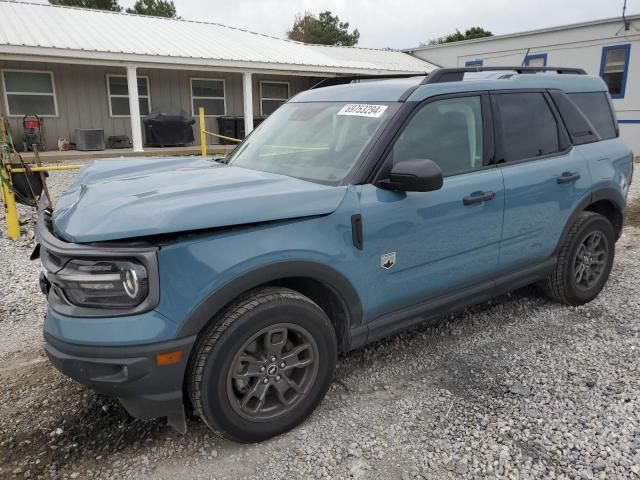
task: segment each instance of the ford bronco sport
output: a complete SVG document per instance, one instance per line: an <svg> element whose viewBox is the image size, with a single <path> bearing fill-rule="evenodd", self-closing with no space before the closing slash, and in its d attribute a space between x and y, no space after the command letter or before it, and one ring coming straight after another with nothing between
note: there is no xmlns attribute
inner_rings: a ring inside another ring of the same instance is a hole
<svg viewBox="0 0 640 480"><path fill-rule="evenodd" d="M321 401L331 383L338 355L434 317L443 315L532 283L539 283L553 300L576 306L594 299L607 281L623 226L623 211L632 175L632 154L621 140L604 81L576 69L521 67L440 69L422 76L379 79L347 77L327 80L285 103L237 147L226 164L207 158L118 159L95 162L83 170L53 210L42 204L37 230L43 273L39 282L50 303L43 328L48 356L60 371L82 383L118 398L131 415L144 418L166 416L173 427L185 431L185 406L226 437L240 441L259 441L289 430L305 419Z"/></svg>

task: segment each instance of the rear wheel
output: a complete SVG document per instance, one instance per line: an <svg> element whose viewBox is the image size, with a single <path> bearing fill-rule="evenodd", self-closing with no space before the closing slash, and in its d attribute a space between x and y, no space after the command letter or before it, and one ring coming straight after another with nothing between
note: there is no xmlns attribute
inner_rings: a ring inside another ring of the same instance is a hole
<svg viewBox="0 0 640 480"><path fill-rule="evenodd" d="M615 252L615 234L611 224L603 215L586 211L581 213L571 228L563 244L559 254L556 270L546 281L543 286L547 295L556 300L571 305L577 306L591 301L600 293L606 282L613 264Z"/></svg>
<svg viewBox="0 0 640 480"><path fill-rule="evenodd" d="M322 309L305 296L286 288L268 287L251 292L232 305L202 336L196 347L190 369L189 393L196 412L208 426L226 437L243 442L260 441L289 430L304 420L315 408L325 395L333 376L337 354L337 346L333 326Z"/></svg>

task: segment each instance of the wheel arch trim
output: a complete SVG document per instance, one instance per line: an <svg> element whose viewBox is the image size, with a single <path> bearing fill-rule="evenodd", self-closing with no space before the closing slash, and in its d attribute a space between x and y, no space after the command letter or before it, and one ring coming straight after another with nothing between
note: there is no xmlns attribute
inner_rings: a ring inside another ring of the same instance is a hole
<svg viewBox="0 0 640 480"><path fill-rule="evenodd" d="M605 200L612 203L621 214L624 210L626 202L624 197L620 191L614 188L607 187L589 192L577 205L574 209L564 227L561 235L555 249L554 250L553 255L557 255L562 247L571 227L575 222L579 215L590 205L599 201Z"/></svg>
<svg viewBox="0 0 640 480"><path fill-rule="evenodd" d="M218 314L231 302L240 295L251 289L268 283L295 277L311 279L320 282L331 290L342 303L348 315L346 333L349 334L350 329L361 325L363 320L363 311L360 298L350 281L343 275L331 267L313 261L288 261L273 263L248 271L212 292L193 310L189 314L186 319L182 322L177 336L182 337L197 334Z"/></svg>

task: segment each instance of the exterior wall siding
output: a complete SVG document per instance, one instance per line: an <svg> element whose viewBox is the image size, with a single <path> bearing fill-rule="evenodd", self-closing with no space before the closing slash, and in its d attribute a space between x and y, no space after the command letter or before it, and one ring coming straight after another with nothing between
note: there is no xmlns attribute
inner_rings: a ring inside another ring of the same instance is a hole
<svg viewBox="0 0 640 480"><path fill-rule="evenodd" d="M105 139L112 135L127 135L131 139L131 126L129 118L110 117L107 88L107 74L126 75L125 68L89 66L70 64L54 64L35 62L0 61L0 69L47 70L53 72L58 110L58 117L48 117L43 119L46 146L48 150L57 149L57 139L62 138L75 142L76 128L103 128L105 133ZM190 81L191 77L221 79L225 80L226 116L243 117L242 74L236 73L201 71L167 70L139 68L138 75L149 77L151 112L181 113L188 117L192 114ZM260 80L289 81L291 96L310 87L320 79L300 76L282 76L253 74L253 105L255 118L260 115ZM22 117L8 117L11 130L17 145L22 145ZM218 123L216 117L206 117L206 130L218 133ZM6 116L7 112L3 90L0 94L0 113ZM200 144L198 132L198 120L196 111L194 130L195 144ZM209 143L218 143L217 139L210 137Z"/></svg>
<svg viewBox="0 0 640 480"><path fill-rule="evenodd" d="M630 54L624 98L612 99L619 120L621 136L636 155L640 154L640 19L634 18L629 30L625 31L621 20L613 22L579 27L569 27L565 29L548 32L534 32L517 36L498 37L488 40L469 41L415 50L413 55L444 67L464 66L467 61L482 60L484 66L521 65L528 51L529 55L547 54L547 66L581 67L590 74L599 76L603 47L630 44Z"/></svg>

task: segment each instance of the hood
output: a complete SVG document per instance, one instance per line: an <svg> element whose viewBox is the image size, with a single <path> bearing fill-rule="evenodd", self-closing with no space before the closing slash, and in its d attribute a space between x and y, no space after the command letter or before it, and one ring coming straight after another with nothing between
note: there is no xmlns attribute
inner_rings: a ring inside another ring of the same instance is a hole
<svg viewBox="0 0 640 480"><path fill-rule="evenodd" d="M67 241L77 243L113 240L294 218L326 214L335 211L344 197L347 188L327 186L280 175L220 164L210 159L199 157L166 157L162 158L128 158L96 161L81 171L74 183L57 201L52 217L55 234Z"/></svg>

